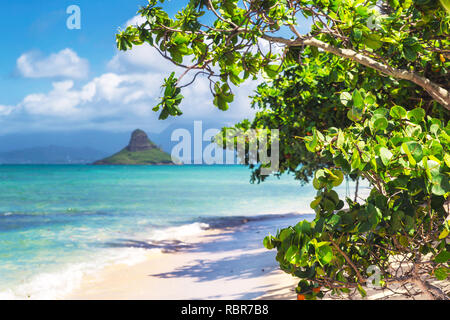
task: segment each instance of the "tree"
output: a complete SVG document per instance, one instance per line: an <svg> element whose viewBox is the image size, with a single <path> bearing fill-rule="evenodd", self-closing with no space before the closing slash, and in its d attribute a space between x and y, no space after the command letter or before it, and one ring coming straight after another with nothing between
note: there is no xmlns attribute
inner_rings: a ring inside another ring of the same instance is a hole
<svg viewBox="0 0 450 320"><path fill-rule="evenodd" d="M304 59L304 65L287 70L270 84L266 83L259 86L253 102L259 111L251 124L248 120L237 125L238 128L279 127L282 157L280 172L287 170L296 172L297 179L306 179L312 170L316 175L313 184L320 191L311 205L318 215L313 222L302 221L297 226L281 230L275 237L270 236L265 239L266 248L278 248L277 258L283 270L302 279L298 288L299 293L311 299L324 295L313 291L319 287L331 289L336 293L346 293L352 288L359 288L364 295L363 287L370 279L369 271L381 271L379 288L413 284L431 291L441 298L446 295L422 278L424 271L442 280L447 277L448 268L442 259L447 253L445 240L448 236L447 212L444 207L445 194L449 192L448 171L448 129L441 125L448 122L448 115L441 113L439 108L425 110L408 103L416 100L421 91L416 85L409 85L394 94L392 79L380 77L371 69L349 67L341 58L331 61L326 59L327 53L323 53L312 59ZM374 187L365 204L361 206L351 199L347 199L351 211L342 210L343 203L332 189L342 183L343 175L352 175L368 179ZM321 64L323 60L330 61L333 70L340 70L344 73L353 72L352 77L339 77ZM408 256L394 268L389 259ZM349 114L356 124L348 125L347 106L351 107ZM324 137L317 128L322 128L330 134ZM412 105L408 111L399 105ZM261 178L259 173L256 168L253 174ZM438 263L429 257L437 256ZM428 255L427 262L421 258ZM425 223L427 228L419 230ZM299 162L305 164L297 167Z"/></svg>
<svg viewBox="0 0 450 320"><path fill-rule="evenodd" d="M351 92L359 88L376 93L370 97L376 99L386 107L391 107L397 105L403 105L412 110L420 100L428 115L448 120L448 115L442 108L434 106L432 98L423 92L419 86L411 83L405 83L397 90L398 82L391 78L381 76L374 70L360 65L354 62L324 52L318 53L305 48L300 65L287 68L280 75L271 82L264 82L257 89L253 98L252 106L258 111L255 118L251 121L245 120L235 126L236 129L246 130L260 128L278 128L280 132L280 165L278 175L286 172L294 173L296 178L303 183L309 182L315 171L322 168L332 166L332 162L319 157L314 153L308 152L302 137L312 135L313 127L321 131L333 127L344 128L350 125L351 121L347 116L351 101ZM263 181L267 177L260 174L260 166L252 166L252 181ZM230 129L225 127L223 131Z"/></svg>
<svg viewBox="0 0 450 320"><path fill-rule="evenodd" d="M315 171L313 185L319 190L311 206L317 213L313 222L303 221L263 240L266 247L278 249L277 259L283 270L300 278L298 292L311 299L323 296L318 286L338 294L357 288L364 296L363 286L370 284L373 267L381 271L379 285L412 283L431 298L447 299L447 295L431 283L425 275L444 281L449 274L448 214L443 206L449 194L450 156L448 113L450 106L448 66L450 16L445 10L449 1L426 0L390 1L334 0L192 0L172 18L158 5L164 1L151 0L138 12L147 19L143 24L129 27L116 36L119 49L126 50L146 42L156 48L160 54L186 70L177 78L173 72L164 82L164 93L155 111L160 111L160 119L181 114L182 88L192 84L200 76L208 77L214 104L225 111L234 98L232 88L249 79L255 79L262 73L268 83L259 87L254 104L262 109L252 124L248 121L237 125L245 128L252 126L270 127L274 125L281 129L283 159L281 171L297 171L299 178L305 180ZM333 189L343 181L344 174L368 179L373 187L363 205L347 199L349 210L343 210L344 203ZM301 35L297 28L300 15L312 20L311 33ZM399 267L393 268L392 259L402 259ZM313 117L314 125L309 125L305 120ZM187 81L185 75L194 73Z"/></svg>
<svg viewBox="0 0 450 320"><path fill-rule="evenodd" d="M199 75L206 75L211 82L211 90L216 107L225 110L233 99L230 84L238 85L264 71L268 77L273 78L281 68L297 63L296 59L302 48L307 46L328 52L376 70L383 75L412 82L423 88L434 100L450 110L450 96L442 78L447 79L446 60L450 57L448 49L449 17L436 0L383 1L380 9L380 1L346 0L246 0L241 2L237 0L192 0L172 18L158 5L165 0L152 0L138 12L147 20L143 24L129 27L116 36L119 49L126 50L146 42L156 48L162 55L177 65L185 68L186 72L178 78L173 74L166 79L164 96L155 111L161 109L161 118L182 114L179 105L182 100L181 89L184 85L180 82L190 72L195 72L192 82ZM295 27L301 14L314 22L309 35L301 35ZM280 54L275 49L275 45L282 45L284 49ZM263 40L268 43L269 50L262 48ZM184 60L192 60L190 64L184 64ZM211 16L202 19L206 12ZM279 34L288 34L284 38ZM381 11L388 13L381 16ZM208 24L209 19L215 20Z"/></svg>
<svg viewBox="0 0 450 320"><path fill-rule="evenodd" d="M333 162L334 167L317 170L313 183L318 192L310 207L316 211L316 218L313 222L302 221L298 225L281 230L274 236L267 236L264 242L267 248L278 248L277 260L283 270L302 279L297 290L313 300L324 293L314 293L313 289L319 286L337 293L348 293L349 289L356 288L365 296L363 286L372 284L371 274L375 269L381 273L376 285L380 288L392 288L392 284L413 284L431 298L448 299L447 294L429 282L431 277L444 281L448 276L449 246L447 242L450 229L447 212L444 205L450 191L448 176L450 172L449 141L450 125L444 126L442 121L426 115L422 107L407 111L402 106L395 106L390 109L380 107L375 103L367 104L367 109L359 119L346 129L328 128L326 136L314 129L314 137L306 137L308 149ZM373 187L364 205L347 199L349 210L343 210L344 203L333 189L342 183L343 175L355 173L370 181ZM353 101L360 98L354 94Z"/></svg>

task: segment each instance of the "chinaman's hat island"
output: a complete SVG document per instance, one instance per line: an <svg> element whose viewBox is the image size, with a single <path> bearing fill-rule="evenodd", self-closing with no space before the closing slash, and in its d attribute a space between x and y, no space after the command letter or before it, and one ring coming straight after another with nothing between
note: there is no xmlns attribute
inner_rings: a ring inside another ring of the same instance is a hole
<svg viewBox="0 0 450 320"><path fill-rule="evenodd" d="M95 162L94 165L174 165L170 155L162 150L151 141L143 130L137 129L132 134L129 144L119 152L109 157Z"/></svg>

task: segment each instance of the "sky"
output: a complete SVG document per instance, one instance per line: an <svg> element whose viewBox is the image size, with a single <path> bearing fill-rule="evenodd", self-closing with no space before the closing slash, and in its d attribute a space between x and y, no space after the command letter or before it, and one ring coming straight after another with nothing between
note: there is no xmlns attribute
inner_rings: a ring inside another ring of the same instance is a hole
<svg viewBox="0 0 450 320"><path fill-rule="evenodd" d="M183 91L185 99L181 107L184 113L181 119L173 118L163 121L157 120L158 114L150 110L157 104L163 79L172 71L180 72L147 44L126 52L118 52L115 43L115 35L118 30L138 21L136 14L140 6L145 5L147 0L45 0L28 0L24 1L0 1L0 28L7 31L2 33L2 49L0 55L0 136L18 133L63 132L90 130L100 130L114 132L130 132L137 128L156 133L176 124L200 120L207 122L230 124L253 116L254 110L250 108L250 96L256 87L257 82L248 82L236 90L236 99L227 112L223 112L213 107L207 81L200 81ZM66 12L70 5L78 5L81 15L81 29L69 29L66 24L71 15ZM173 0L168 2L168 14L173 14L184 5L185 0Z"/></svg>

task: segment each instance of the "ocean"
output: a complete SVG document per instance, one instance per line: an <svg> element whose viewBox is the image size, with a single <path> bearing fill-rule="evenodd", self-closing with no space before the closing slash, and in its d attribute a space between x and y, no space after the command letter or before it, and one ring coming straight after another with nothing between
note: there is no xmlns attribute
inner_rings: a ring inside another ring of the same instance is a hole
<svg viewBox="0 0 450 320"><path fill-rule="evenodd" d="M211 225L238 217L248 217L265 214L292 213L311 213L309 206L316 192L310 185L302 186L290 176L270 177L266 182L259 184L250 184L250 170L242 166L100 166L74 165L11 166L0 166L0 299L55 299L68 293L78 285L83 275L118 261L131 264L139 262L146 251L153 248L149 243L166 240L175 240L179 237L200 232ZM345 195L347 191L344 185L340 188L340 194Z"/></svg>

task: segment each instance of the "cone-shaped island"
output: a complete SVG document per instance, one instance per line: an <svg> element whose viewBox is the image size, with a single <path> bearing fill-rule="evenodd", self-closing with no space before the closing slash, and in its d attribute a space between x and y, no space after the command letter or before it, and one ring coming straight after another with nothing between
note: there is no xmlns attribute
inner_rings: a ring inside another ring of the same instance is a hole
<svg viewBox="0 0 450 320"><path fill-rule="evenodd" d="M94 165L169 165L174 164L170 155L159 148L151 141L143 130L138 129L133 132L128 146L119 152L107 158L95 162Z"/></svg>

